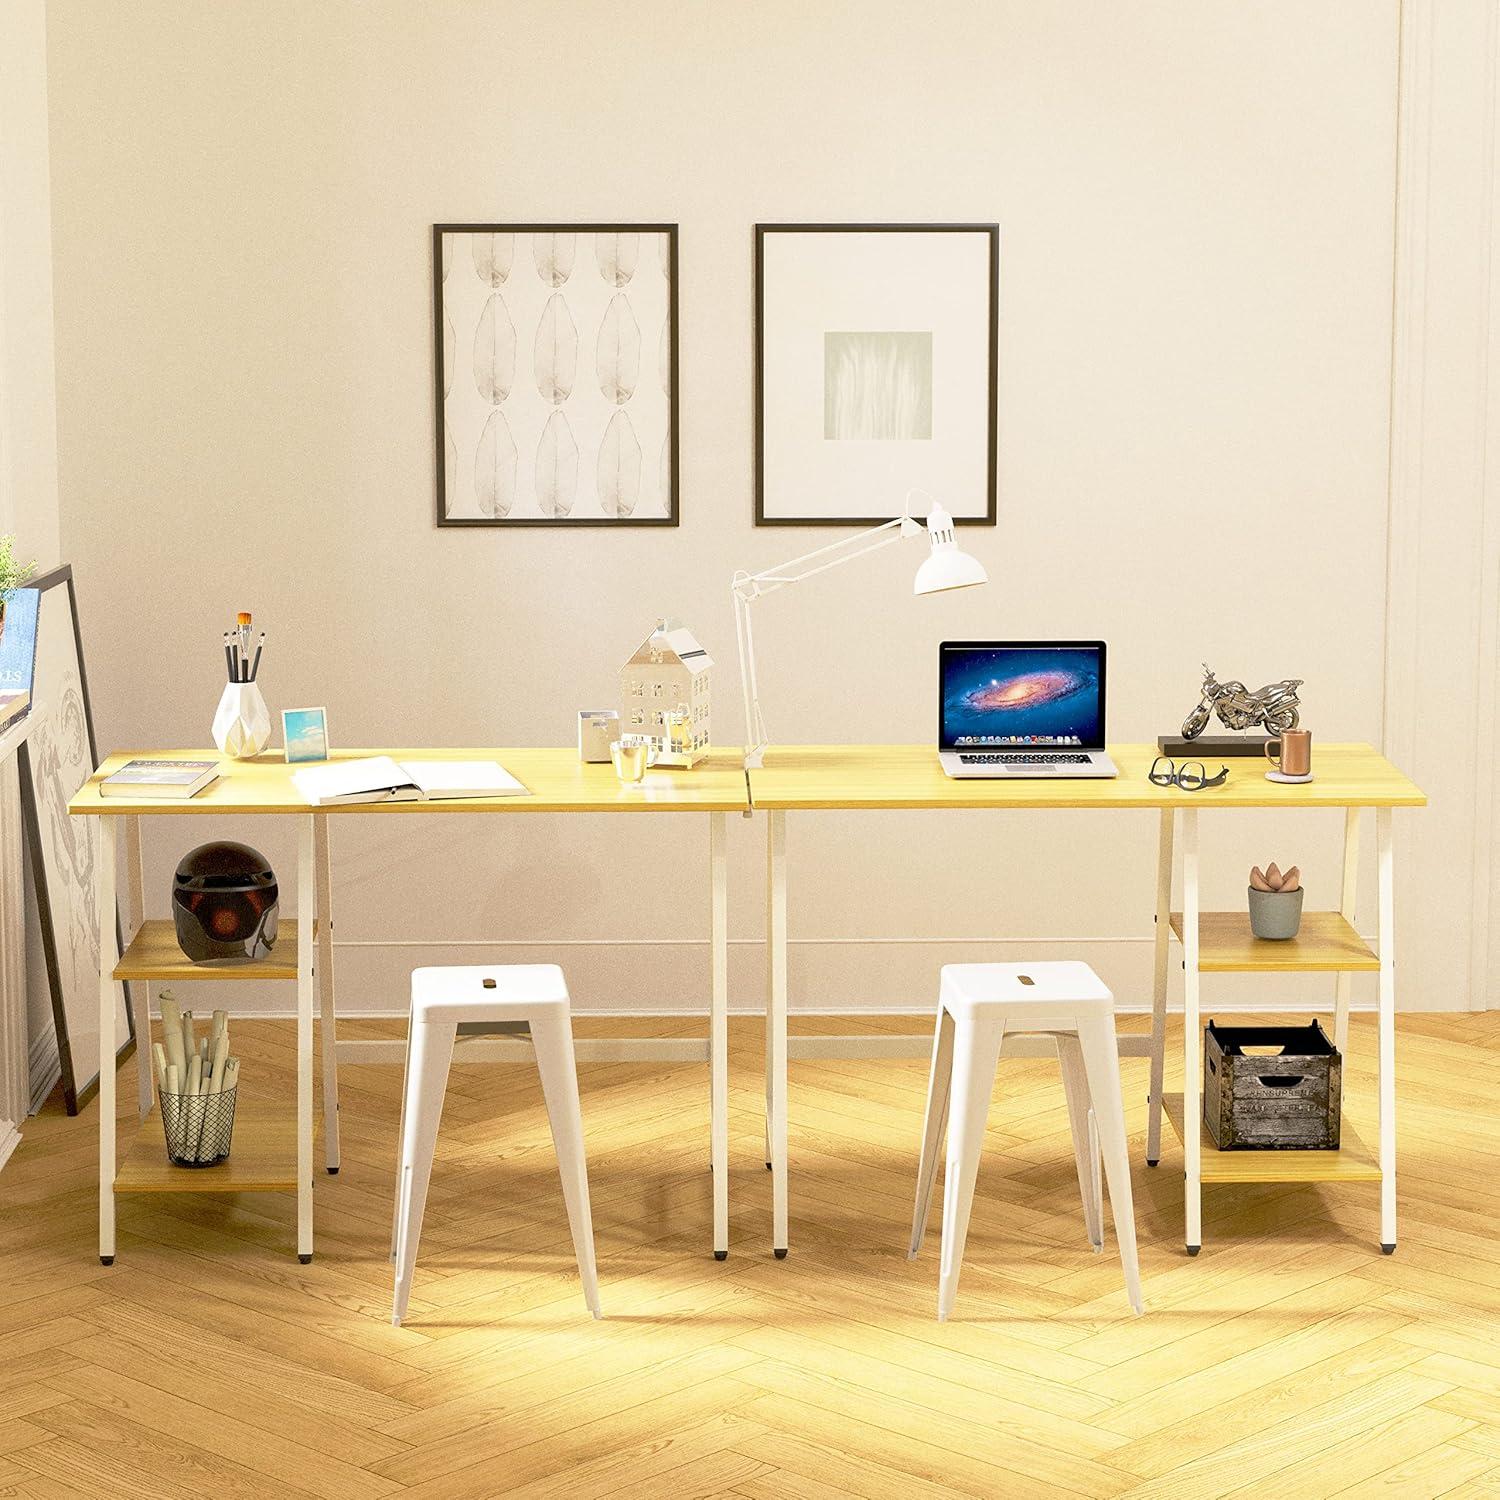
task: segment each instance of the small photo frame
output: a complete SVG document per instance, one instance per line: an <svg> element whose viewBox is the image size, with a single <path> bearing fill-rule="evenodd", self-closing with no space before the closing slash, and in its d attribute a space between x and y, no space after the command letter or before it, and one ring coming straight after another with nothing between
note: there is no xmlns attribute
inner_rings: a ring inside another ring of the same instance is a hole
<svg viewBox="0 0 1500 1500"><path fill-rule="evenodd" d="M324 761L328 759L329 751L325 708L317 707L282 711L282 718L285 760L289 763Z"/></svg>

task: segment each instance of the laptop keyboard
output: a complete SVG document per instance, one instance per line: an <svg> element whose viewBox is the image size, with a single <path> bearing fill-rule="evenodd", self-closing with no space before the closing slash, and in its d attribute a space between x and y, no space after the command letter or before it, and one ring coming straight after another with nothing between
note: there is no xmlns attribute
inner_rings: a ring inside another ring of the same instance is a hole
<svg viewBox="0 0 1500 1500"><path fill-rule="evenodd" d="M1032 766L1068 764L1091 764L1091 758L1088 754L1067 752L1042 754L1002 752L1004 753L960 754L960 763L967 765L989 764L1023 766Z"/></svg>

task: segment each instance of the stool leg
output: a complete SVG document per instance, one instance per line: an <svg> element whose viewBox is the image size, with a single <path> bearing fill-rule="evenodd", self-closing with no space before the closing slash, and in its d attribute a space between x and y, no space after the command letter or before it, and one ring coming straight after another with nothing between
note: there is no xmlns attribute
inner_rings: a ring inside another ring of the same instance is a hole
<svg viewBox="0 0 1500 1500"><path fill-rule="evenodd" d="M532 1017L531 1031L559 1167L565 1204L587 1307L595 1319L601 1316L587 1175L573 1041L569 1016L561 1011L550 1011Z"/></svg>
<svg viewBox="0 0 1500 1500"><path fill-rule="evenodd" d="M1080 1191L1089 1242L1096 1252L1101 1251L1103 1243L1102 1206L1097 1170L1098 1158L1091 1125L1090 1091L1082 1053L1077 1035L1059 1032L1055 1037L1069 1117Z"/></svg>
<svg viewBox="0 0 1500 1500"><path fill-rule="evenodd" d="M401 1167L398 1183L397 1255L392 1315L392 1324L399 1325L407 1312L417 1246L421 1231L436 1142L456 1033L454 1022L420 1022L412 1018L403 1121Z"/></svg>
<svg viewBox="0 0 1500 1500"><path fill-rule="evenodd" d="M401 1220L404 1138L407 1113L407 1093L411 1072L411 1049L413 1022L408 1015L408 1033L403 1061L403 1075L397 1136L396 1191L393 1197L392 1226L390 1252L390 1260L393 1265L396 1261L399 1232Z"/></svg>
<svg viewBox="0 0 1500 1500"><path fill-rule="evenodd" d="M920 1149L915 1203L908 1259L914 1259L919 1252L929 1216L935 1181L938 1156L942 1144L948 1117L951 1088L954 1034L954 1023L951 1014L940 1004L936 1024L923 1136Z"/></svg>
<svg viewBox="0 0 1500 1500"><path fill-rule="evenodd" d="M947 1151L938 1307L938 1321L945 1321L952 1311L967 1234L985 1126L1004 1033L1004 1021L964 1021L955 1027L952 1089L958 1105L950 1114Z"/></svg>
<svg viewBox="0 0 1500 1500"><path fill-rule="evenodd" d="M1130 1304L1137 1315L1143 1311L1134 1220L1132 1190L1121 1093L1118 1048L1113 1017L1079 1017L1078 1032L1097 1124L1114 1222Z"/></svg>

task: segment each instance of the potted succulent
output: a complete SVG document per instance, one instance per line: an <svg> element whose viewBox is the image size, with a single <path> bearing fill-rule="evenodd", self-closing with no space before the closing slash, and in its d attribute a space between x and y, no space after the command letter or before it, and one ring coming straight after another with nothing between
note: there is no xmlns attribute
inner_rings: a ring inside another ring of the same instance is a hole
<svg viewBox="0 0 1500 1500"><path fill-rule="evenodd" d="M1250 871L1248 897L1250 923L1254 937L1267 940L1286 940L1295 937L1299 928L1304 894L1300 881L1300 870L1295 865L1283 873L1273 861L1263 872L1258 865Z"/></svg>
<svg viewBox="0 0 1500 1500"><path fill-rule="evenodd" d="M14 537L0 534L0 637L3 637L6 605L10 595L30 577L35 566L34 562L23 564L17 562L14 557Z"/></svg>

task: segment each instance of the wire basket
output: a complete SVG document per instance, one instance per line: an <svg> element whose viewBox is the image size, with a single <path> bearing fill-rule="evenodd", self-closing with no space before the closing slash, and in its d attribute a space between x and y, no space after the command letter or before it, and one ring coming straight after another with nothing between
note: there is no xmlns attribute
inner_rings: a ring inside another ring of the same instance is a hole
<svg viewBox="0 0 1500 1500"><path fill-rule="evenodd" d="M230 1153L235 1115L237 1089L233 1088L215 1094L191 1096L161 1092L159 1101L168 1157L174 1165L195 1168L217 1165L227 1159Z"/></svg>

